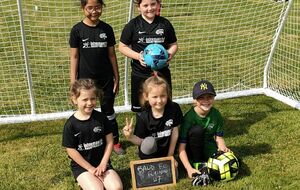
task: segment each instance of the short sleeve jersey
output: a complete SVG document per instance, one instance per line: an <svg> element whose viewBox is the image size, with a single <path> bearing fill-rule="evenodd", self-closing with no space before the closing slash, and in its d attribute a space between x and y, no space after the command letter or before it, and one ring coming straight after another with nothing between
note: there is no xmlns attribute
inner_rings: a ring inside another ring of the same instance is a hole
<svg viewBox="0 0 300 190"><path fill-rule="evenodd" d="M143 19L141 14L130 21L124 28L121 35L120 41L125 44L129 46L130 45L132 49L137 52L140 52L144 50L146 46L153 43L157 43L163 45L167 49L169 44L177 42L175 31L171 23L166 18L158 16L155 17L154 21L150 24ZM132 70L133 74L147 76L152 72L150 68L146 68L140 65L139 60L132 60Z"/></svg>
<svg viewBox="0 0 300 190"><path fill-rule="evenodd" d="M83 78L102 79L106 79L113 76L113 72L111 63L108 56L108 47L114 46L116 43L114 33L112 27L106 23L101 20L96 27L92 27L85 24L82 21L73 26L70 35L69 43L71 48L79 48L79 53L78 74L77 78Z"/></svg>
<svg viewBox="0 0 300 190"><path fill-rule="evenodd" d="M214 154L217 150L217 146L215 141L214 136L223 136L223 119L220 113L216 108L212 107L212 108L205 118L200 117L195 111L193 106L184 116L184 119L180 128L179 138L179 142L182 143L187 143L188 133L191 127L194 126L203 126L205 129L205 133L204 142L205 142L203 150L205 155L204 155L207 159Z"/></svg>
<svg viewBox="0 0 300 190"><path fill-rule="evenodd" d="M136 126L134 132L135 135L143 139L149 136L155 137L157 144L157 152L149 157L145 155L139 150L139 157L142 159L155 158L167 156L168 152L173 128L179 126L183 118L182 112L178 104L174 102L171 102L166 104L164 112L162 118L154 118L150 107L140 113L136 114Z"/></svg>
<svg viewBox="0 0 300 190"><path fill-rule="evenodd" d="M77 150L81 154L84 159L94 166L98 166L101 161L102 157L103 157L106 144L106 137L111 131L111 127L109 126L109 122L107 118L100 112L93 110L91 117L87 120L79 120L72 115L66 122L64 127L63 134L62 145L67 148L73 148ZM72 159L71 164L73 166L79 165L74 161Z"/></svg>

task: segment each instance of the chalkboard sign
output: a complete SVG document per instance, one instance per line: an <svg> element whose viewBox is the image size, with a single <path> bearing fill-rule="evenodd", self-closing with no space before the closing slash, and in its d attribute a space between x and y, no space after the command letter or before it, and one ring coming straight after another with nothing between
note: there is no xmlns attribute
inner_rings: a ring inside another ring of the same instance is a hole
<svg viewBox="0 0 300 190"><path fill-rule="evenodd" d="M132 186L134 190L139 190L156 188L176 185L176 177L174 165L174 159L171 155L170 157L164 157L152 159L148 159L135 161L131 161L130 164L132 179Z"/></svg>

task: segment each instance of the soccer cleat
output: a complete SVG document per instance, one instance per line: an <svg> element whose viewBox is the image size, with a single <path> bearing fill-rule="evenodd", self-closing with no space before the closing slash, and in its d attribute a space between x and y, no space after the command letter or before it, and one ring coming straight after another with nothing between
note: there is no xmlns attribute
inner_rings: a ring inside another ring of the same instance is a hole
<svg viewBox="0 0 300 190"><path fill-rule="evenodd" d="M116 143L118 144L114 144L113 148L114 152L118 155L124 155L125 153L125 151L122 147L120 143Z"/></svg>
<svg viewBox="0 0 300 190"><path fill-rule="evenodd" d="M200 174L196 173L192 174L193 179L192 180L192 185L195 186L206 186L210 184L211 182L211 180L208 174L207 167L203 167L199 170L200 172Z"/></svg>

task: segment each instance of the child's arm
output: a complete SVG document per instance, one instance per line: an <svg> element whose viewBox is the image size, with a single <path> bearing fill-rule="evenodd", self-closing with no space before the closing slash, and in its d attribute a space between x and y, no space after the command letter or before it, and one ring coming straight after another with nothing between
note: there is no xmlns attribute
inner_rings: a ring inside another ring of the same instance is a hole
<svg viewBox="0 0 300 190"><path fill-rule="evenodd" d="M71 48L70 51L70 79L71 85L76 79L78 69L79 55L79 49L77 48Z"/></svg>
<svg viewBox="0 0 300 190"><path fill-rule="evenodd" d="M170 143L168 152L168 156L173 156L174 154L175 149L179 134L178 130L178 126L177 126L173 128L172 131Z"/></svg>
<svg viewBox="0 0 300 190"><path fill-rule="evenodd" d="M89 172L94 175L96 168L94 167L88 162L84 159L76 149L72 148L66 148L67 153L71 159L75 161L78 164Z"/></svg>
<svg viewBox="0 0 300 190"><path fill-rule="evenodd" d="M133 131L132 126L133 122L133 118L131 118L130 124L127 117L126 118L126 124L122 131L123 131L123 134L127 140L134 144L140 146L142 142L144 140L140 138L135 135L132 134Z"/></svg>
<svg viewBox="0 0 300 190"><path fill-rule="evenodd" d="M171 60L175 55L178 49L178 45L176 41L175 43L170 44L167 51L168 51L169 55L168 62L172 61Z"/></svg>
<svg viewBox="0 0 300 190"><path fill-rule="evenodd" d="M192 174L195 173L199 173L200 175L200 172L191 166L190 161L189 163L188 157L186 151L186 143L180 143L179 146L179 157L182 163L187 171L189 179L190 178L192 178Z"/></svg>
<svg viewBox="0 0 300 190"><path fill-rule="evenodd" d="M104 152L104 154L99 165L96 170L95 175L99 177L102 177L104 173L106 170L108 161L109 161L113 148L113 135L114 134L110 133L106 135L106 146Z"/></svg>
<svg viewBox="0 0 300 190"><path fill-rule="evenodd" d="M142 65L146 67L146 65L143 58L142 53L143 52L136 52L133 50L127 45L121 42L119 44L119 51L124 55L132 59L138 60L141 64Z"/></svg>
<svg viewBox="0 0 300 190"><path fill-rule="evenodd" d="M119 71L117 62L117 58L115 52L115 48L116 47L112 46L108 48L108 54L112 67L114 75L114 89L113 89L115 94L117 95L119 91Z"/></svg>
<svg viewBox="0 0 300 190"><path fill-rule="evenodd" d="M217 135L215 140L217 144L218 148L218 150L225 152L229 152L230 150L231 149L227 148L223 137L218 136Z"/></svg>

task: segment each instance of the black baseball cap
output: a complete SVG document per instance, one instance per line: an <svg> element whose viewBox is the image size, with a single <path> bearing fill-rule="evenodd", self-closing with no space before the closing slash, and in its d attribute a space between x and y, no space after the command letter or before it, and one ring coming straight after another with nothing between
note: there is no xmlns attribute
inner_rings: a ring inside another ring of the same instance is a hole
<svg viewBox="0 0 300 190"><path fill-rule="evenodd" d="M197 99L199 97L204 94L211 94L215 96L216 96L216 93L213 86L209 81L205 80L202 80L198 82L194 85L193 92L193 99Z"/></svg>

